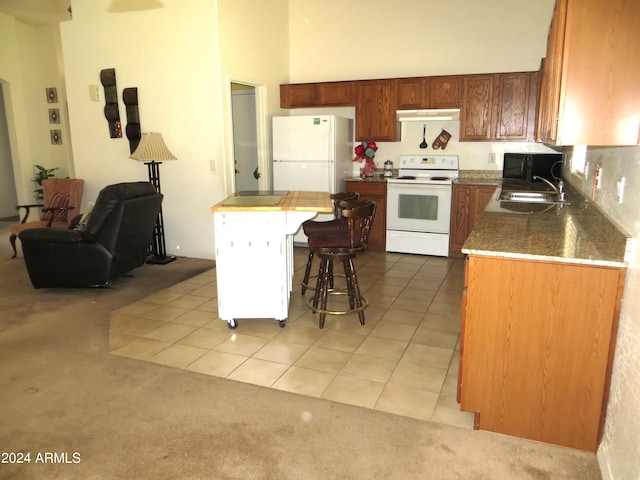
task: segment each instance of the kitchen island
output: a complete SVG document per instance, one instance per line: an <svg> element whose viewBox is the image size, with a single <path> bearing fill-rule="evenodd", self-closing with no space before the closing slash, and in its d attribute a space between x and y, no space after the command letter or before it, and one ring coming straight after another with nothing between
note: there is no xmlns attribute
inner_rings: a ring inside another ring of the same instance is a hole
<svg viewBox="0 0 640 480"><path fill-rule="evenodd" d="M625 257L627 237L576 191L568 188L569 205L548 205L502 202L493 196L461 250L466 254L462 315L458 396L462 410L474 412L476 428L594 452L599 444L605 417L621 299L626 269Z"/></svg>
<svg viewBox="0 0 640 480"><path fill-rule="evenodd" d="M214 220L216 252L215 256L218 293L218 316L232 328L238 327L238 318L265 318L276 319L282 328L286 324L294 269L293 260L293 235L305 221L320 213L332 213L332 205L329 193L323 192L292 191L288 192L239 192L228 197L211 208Z"/></svg>

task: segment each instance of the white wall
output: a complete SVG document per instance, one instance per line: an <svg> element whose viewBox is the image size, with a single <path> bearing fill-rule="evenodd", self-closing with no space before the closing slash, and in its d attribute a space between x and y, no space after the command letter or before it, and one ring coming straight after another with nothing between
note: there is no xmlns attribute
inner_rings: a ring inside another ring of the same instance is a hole
<svg viewBox="0 0 640 480"><path fill-rule="evenodd" d="M163 0L165 8L138 12L108 13L109 0L97 0L90 2L74 2L72 21L61 25L62 41L76 172L77 177L86 180L85 201L94 201L100 189L112 183L148 180L146 165L130 159L128 138L112 139L103 113L104 97L98 102L89 99L89 84L100 84L100 70L115 68L121 121L126 126L126 113L122 100L122 90L127 87L138 87L140 121L143 132L160 132L177 160L161 164L161 179L167 251L180 255L207 258L213 258L213 226L209 208L224 196L223 179L223 162L217 21L214 2L206 0Z"/></svg>
<svg viewBox="0 0 640 480"><path fill-rule="evenodd" d="M18 204L14 178L8 128L5 104L2 84L0 81L0 218L10 218L14 217L18 214L14 207Z"/></svg>
<svg viewBox="0 0 640 480"><path fill-rule="evenodd" d="M128 158L130 153L127 138L111 140L103 113L104 101L94 102L89 99L88 88L89 84L100 84L99 75L102 69L115 68L122 122L126 124L126 113L121 100L122 88L138 87L140 120L143 132L160 132L178 161L163 162L161 170L167 252L191 257L214 258L213 222L210 207L229 195L233 172L231 162L232 154L229 79L264 86L264 113L279 103L278 86L287 76L286 15L285 1L261 3L225 0L218 2L207 0L163 0L164 8L126 13L108 13L109 0L96 0L91 2L76 2L73 6L73 21L61 25L76 174L86 181L86 200L93 200L102 187L112 183L147 179L146 167ZM224 44L225 55L220 54L220 42ZM262 145L263 156L269 146Z"/></svg>
<svg viewBox="0 0 640 480"><path fill-rule="evenodd" d="M483 73L538 70L541 58L545 55L547 32L555 0L486 0L481 2L466 0L377 0L361 1L323 0L321 4L314 0L289 1L291 53L291 82L324 81L466 73Z"/></svg>
<svg viewBox="0 0 640 480"><path fill-rule="evenodd" d="M220 30L220 44L222 95L222 113L224 132L226 165L231 167L233 156L230 86L231 81L255 86L257 107L257 130L258 142L257 149L259 169L262 173L259 183L261 189L271 188L271 116L280 112L279 101L279 84L288 83L289 73L288 0L270 0L266 2L256 2L252 0L218 0L218 11ZM231 191L233 171L229 167L225 173L227 192Z"/></svg>
<svg viewBox="0 0 640 480"><path fill-rule="evenodd" d="M69 162L68 119L66 112L64 86L62 82L59 60L59 36L57 26L33 27L16 21L11 17L0 13L0 81L3 85L3 91L7 118L8 138L0 139L3 144L0 148L9 152L13 166L15 190L20 204L33 203L34 197L34 184L32 180L36 172L33 165L40 164L47 168L59 167L56 176L63 177L73 174L72 167ZM54 105L46 102L45 87L57 87L59 103ZM63 131L63 145L51 145L49 131L53 128ZM48 111L50 107L60 109L61 123L54 125L49 124ZM15 197L12 202L11 208L15 207ZM1 201L6 202L3 196Z"/></svg>

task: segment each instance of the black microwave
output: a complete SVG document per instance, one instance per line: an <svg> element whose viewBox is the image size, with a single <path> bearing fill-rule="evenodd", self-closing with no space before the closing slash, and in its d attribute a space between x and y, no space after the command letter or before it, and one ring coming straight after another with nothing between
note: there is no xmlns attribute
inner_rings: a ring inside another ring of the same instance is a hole
<svg viewBox="0 0 640 480"><path fill-rule="evenodd" d="M504 153L503 178L532 182L534 176L542 177L552 182L561 175L562 154L544 154L522 153Z"/></svg>

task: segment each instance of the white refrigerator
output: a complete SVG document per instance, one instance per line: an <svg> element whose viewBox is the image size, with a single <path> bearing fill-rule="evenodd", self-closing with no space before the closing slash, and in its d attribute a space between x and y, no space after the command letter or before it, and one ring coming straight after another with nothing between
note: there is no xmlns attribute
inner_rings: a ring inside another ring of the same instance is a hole
<svg viewBox="0 0 640 480"><path fill-rule="evenodd" d="M273 190L292 190L321 191L335 193L345 191L345 179L353 177L353 120L333 115L307 115L303 116L273 116ZM294 243L298 245L307 245L306 237L300 228L294 237ZM314 219L320 221L329 220L334 217L329 214L320 214Z"/></svg>

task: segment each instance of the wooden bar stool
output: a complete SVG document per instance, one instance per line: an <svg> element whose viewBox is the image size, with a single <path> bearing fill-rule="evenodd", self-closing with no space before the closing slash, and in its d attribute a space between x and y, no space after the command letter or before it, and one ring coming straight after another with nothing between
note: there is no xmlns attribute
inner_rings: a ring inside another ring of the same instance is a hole
<svg viewBox="0 0 640 480"><path fill-rule="evenodd" d="M369 201L354 201L341 212L345 227L323 235L316 235L309 238L309 246L320 259L320 266L314 296L307 301L308 306L315 312L319 313L319 328L323 328L326 315L341 315L357 313L361 325L365 324L364 310L369 304L366 298L361 295L355 267L353 260L357 254L366 250L366 246L376 208L375 202ZM346 289L333 289L333 262L342 262L345 276ZM343 310L327 309L329 295L348 295L349 308Z"/></svg>
<svg viewBox="0 0 640 480"><path fill-rule="evenodd" d="M308 220L302 224L303 231L307 237L326 234L332 231L343 227L342 217L341 213L343 208L340 204L345 201L351 201L359 199L359 193L355 192L342 192L331 194L330 197L333 203L333 207L334 219L327 221L318 221ZM308 260L306 265L305 274L301 284L301 294L304 295L308 287L314 254L313 249L309 249Z"/></svg>

